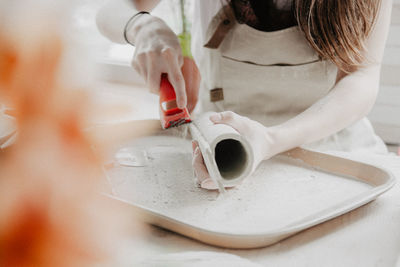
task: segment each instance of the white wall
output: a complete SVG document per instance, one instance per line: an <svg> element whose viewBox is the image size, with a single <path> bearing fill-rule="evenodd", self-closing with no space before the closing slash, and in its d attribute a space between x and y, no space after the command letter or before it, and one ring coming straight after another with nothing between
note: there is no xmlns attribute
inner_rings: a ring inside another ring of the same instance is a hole
<svg viewBox="0 0 400 267"><path fill-rule="evenodd" d="M376 131L387 143L400 144L400 0L393 0L392 22L390 30L384 58L381 76L381 86L377 101L369 116L374 126Z"/></svg>

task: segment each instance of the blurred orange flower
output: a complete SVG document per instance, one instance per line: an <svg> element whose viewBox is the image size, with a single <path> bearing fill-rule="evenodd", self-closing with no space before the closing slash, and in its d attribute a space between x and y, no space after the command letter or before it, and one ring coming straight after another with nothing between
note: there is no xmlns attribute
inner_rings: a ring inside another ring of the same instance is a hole
<svg viewBox="0 0 400 267"><path fill-rule="evenodd" d="M16 143L0 153L0 266L79 266L110 261L114 243L122 236L124 219L121 212L114 207L99 194L99 189L105 178L101 165L101 154L93 152L94 145L102 151L102 144L96 143L82 130L87 122L87 111L90 107L88 99L83 91L75 88L66 88L58 81L59 67L63 54L63 43L56 33L44 33L27 49L13 42L0 30L0 99L6 102L14 108L18 129L18 138Z"/></svg>

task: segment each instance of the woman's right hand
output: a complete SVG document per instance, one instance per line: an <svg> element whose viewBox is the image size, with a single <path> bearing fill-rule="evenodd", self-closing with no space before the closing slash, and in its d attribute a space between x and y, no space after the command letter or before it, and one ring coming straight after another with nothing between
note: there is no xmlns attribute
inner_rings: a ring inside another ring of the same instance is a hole
<svg viewBox="0 0 400 267"><path fill-rule="evenodd" d="M132 60L132 66L144 79L151 92L157 94L159 93L161 76L162 73L168 73L168 78L175 90L178 108L184 108L187 104L187 98L185 88L185 83L181 68L183 64L183 58L179 41L175 33L160 19L147 14L143 14L138 17L127 31L127 37L130 43L134 44L136 48L134 56Z"/></svg>

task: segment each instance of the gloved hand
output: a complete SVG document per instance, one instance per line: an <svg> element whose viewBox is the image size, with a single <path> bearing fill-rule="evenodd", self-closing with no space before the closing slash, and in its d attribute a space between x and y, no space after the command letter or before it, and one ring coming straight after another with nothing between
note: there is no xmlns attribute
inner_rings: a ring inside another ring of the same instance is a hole
<svg viewBox="0 0 400 267"><path fill-rule="evenodd" d="M186 107L187 101L184 78L182 74L181 68L183 64L183 58L179 41L175 33L166 25L164 21L156 17L147 14L143 14L138 17L127 31L127 39L136 47L134 56L132 61L132 65L137 72L144 78L149 88L152 93L158 94L160 86L161 73L168 73L168 78L175 90L178 108L182 108Z"/></svg>
<svg viewBox="0 0 400 267"><path fill-rule="evenodd" d="M276 154L274 147L274 139L268 128L257 122L246 117L241 116L231 111L227 111L211 115L210 120L215 124L225 124L232 127L240 134L247 139L251 146L254 154L254 171L260 162L271 157ZM192 143L193 153L193 158L192 163L195 175L200 186L205 189L214 190L218 188L211 178L208 172L199 148L197 142L193 141Z"/></svg>

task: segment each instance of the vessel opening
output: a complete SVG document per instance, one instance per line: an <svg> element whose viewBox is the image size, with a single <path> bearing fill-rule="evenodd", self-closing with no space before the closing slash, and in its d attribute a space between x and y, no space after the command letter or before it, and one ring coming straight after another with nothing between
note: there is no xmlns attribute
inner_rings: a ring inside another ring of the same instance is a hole
<svg viewBox="0 0 400 267"><path fill-rule="evenodd" d="M246 162L247 158L246 152L243 146L239 141L232 139L221 140L216 146L215 149L215 157L216 163L222 178L229 180L234 179L240 176L244 170L246 166Z"/></svg>

